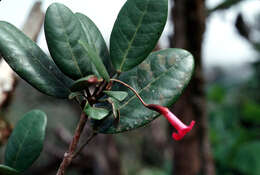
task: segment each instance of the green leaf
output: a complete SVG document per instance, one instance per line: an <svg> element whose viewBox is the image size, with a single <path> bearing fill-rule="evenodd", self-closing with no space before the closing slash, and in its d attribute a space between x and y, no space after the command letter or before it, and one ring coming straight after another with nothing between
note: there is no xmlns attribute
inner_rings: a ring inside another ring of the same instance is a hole
<svg viewBox="0 0 260 175"><path fill-rule="evenodd" d="M87 88L91 85L102 82L102 79L98 79L95 75L89 75L89 76L82 78L74 82L74 83L71 88L71 91L74 92L83 90Z"/></svg>
<svg viewBox="0 0 260 175"><path fill-rule="evenodd" d="M96 120L101 120L105 118L109 113L109 111L103 108L92 107L87 103L84 109L85 114L89 117Z"/></svg>
<svg viewBox="0 0 260 175"><path fill-rule="evenodd" d="M74 79L81 78L93 73L94 68L90 60L83 49L78 43L79 39L86 41L85 36L82 29L80 21L78 19L71 10L62 4L54 3L48 7L45 18L45 22L44 26L46 39L50 53L53 59L57 65L61 70L63 72L70 77Z"/></svg>
<svg viewBox="0 0 260 175"><path fill-rule="evenodd" d="M113 97L119 101L123 101L128 95L128 93L123 91L103 91L105 94L111 97Z"/></svg>
<svg viewBox="0 0 260 175"><path fill-rule="evenodd" d="M11 66L14 71L30 84L37 89L45 94L60 98L67 98L70 92L69 87L71 86L72 80L68 79L64 74L63 75L51 59L30 39L14 26L4 21L0 21L0 52L3 57L7 63Z"/></svg>
<svg viewBox="0 0 260 175"><path fill-rule="evenodd" d="M5 155L5 164L21 172L22 172L29 168L38 157L42 151L44 138L45 136L45 131L47 122L47 118L45 113L39 110L34 110L25 114L22 118L17 124L10 137L8 141L6 150Z"/></svg>
<svg viewBox="0 0 260 175"><path fill-rule="evenodd" d="M5 165L0 165L0 174L5 175L16 175L20 173L16 170L12 168Z"/></svg>
<svg viewBox="0 0 260 175"><path fill-rule="evenodd" d="M96 53L102 60L105 65L107 70L111 73L112 71L112 65L109 54L108 49L106 45L105 41L101 33L98 28L93 21L83 14L79 13L75 13L76 17L78 18L80 22L86 38L86 43L88 43L93 49Z"/></svg>
<svg viewBox="0 0 260 175"><path fill-rule="evenodd" d="M118 72L122 72L127 71L133 68L142 62L150 53L154 48L164 28L167 19L168 7L168 0L128 0L125 4L120 11L116 21L113 28L110 39L110 52L113 65Z"/></svg>
<svg viewBox="0 0 260 175"><path fill-rule="evenodd" d="M108 82L110 81L110 78L105 66L104 65L101 59L97 53L96 53L94 49L89 46L89 44L80 40L79 39L79 44L83 47L86 53L89 57L89 58L95 67L99 75L103 78Z"/></svg>
<svg viewBox="0 0 260 175"><path fill-rule="evenodd" d="M187 51L180 49L166 49L151 54L146 61L141 64L136 68L128 72L122 73L120 77L121 82L122 81L134 87L147 104L157 104L165 106L168 106L174 103L180 95L188 83L192 75L194 66L194 61L192 55ZM144 107L135 95L128 89L120 84L117 84L117 87L113 86L113 90L119 90L128 92L129 95L120 106L120 120L117 127L113 126L114 120L112 115L109 116L101 122L95 123L97 130L102 133L117 133L131 130L145 125L152 121L159 116L158 113L152 111Z"/></svg>

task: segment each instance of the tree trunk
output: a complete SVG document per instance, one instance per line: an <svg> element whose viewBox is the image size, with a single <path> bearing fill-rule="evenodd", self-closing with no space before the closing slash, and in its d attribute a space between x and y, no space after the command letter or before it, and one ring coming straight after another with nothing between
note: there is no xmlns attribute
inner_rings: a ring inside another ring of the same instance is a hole
<svg viewBox="0 0 260 175"><path fill-rule="evenodd" d="M175 142L174 149L174 175L196 175L200 173L207 175L215 175L215 170L210 148L208 137L207 121L206 114L206 102L204 88L204 81L202 69L202 61L201 57L203 37L205 29L205 20L206 16L205 12L205 4L204 0L172 0L174 4L171 13L174 26L174 35L170 37L170 46L172 47L183 48L192 53L195 59L195 65L196 65L193 77L190 83L178 101L173 107L174 113L182 119L185 123L189 123L191 120L195 120L196 124L191 132L182 140L178 142Z"/></svg>

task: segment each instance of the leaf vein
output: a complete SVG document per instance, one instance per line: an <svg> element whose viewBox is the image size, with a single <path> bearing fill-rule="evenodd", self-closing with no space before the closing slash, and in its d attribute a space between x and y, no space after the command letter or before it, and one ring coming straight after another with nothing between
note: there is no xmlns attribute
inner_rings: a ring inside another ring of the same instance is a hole
<svg viewBox="0 0 260 175"><path fill-rule="evenodd" d="M142 90L143 92L146 88L150 87L150 85L157 81L159 79L166 74L170 72L169 71L172 69L175 69L174 65L172 65L171 68L170 68L166 71L160 75L158 77L154 78L154 80L147 84L145 87L138 91L138 94L142 93ZM127 105L129 103L131 103L129 102L135 98L137 97L134 95L132 97L128 99L128 101L118 108L120 109Z"/></svg>
<svg viewBox="0 0 260 175"><path fill-rule="evenodd" d="M148 1L145 7L145 9L142 15L141 16L136 29L135 33L133 35L132 39L131 39L127 49L123 57L122 62L120 66L120 71L122 71L123 66L126 60L126 58L129 52L136 37L139 30L142 25L143 20L145 15L146 15L148 8L149 3Z"/></svg>
<svg viewBox="0 0 260 175"><path fill-rule="evenodd" d="M50 70L46 67L44 66L46 65L42 64L42 62L38 59L37 58L33 53L34 52L27 52L27 54L29 53L33 58L33 59L39 63L42 67L44 69L50 74L53 75L54 78L59 82L60 82L60 84L64 86L64 87L68 89L67 86L62 82L64 81L62 81L56 77L56 76L53 72L49 71ZM28 49L23 45L26 43L21 43L20 40L16 39L16 37L11 33L13 32L9 32L9 34L11 34L14 40L15 40L19 43L21 44L19 45L25 49ZM5 29L8 33L8 29L7 31L4 27L4 31Z"/></svg>
<svg viewBox="0 0 260 175"><path fill-rule="evenodd" d="M58 17L60 18L63 31L64 31L66 42L67 40L67 44L72 57L72 59L75 65L82 77L83 77L83 73L82 73L78 63L76 59L74 54L73 53L71 43L69 41L67 31L66 33L64 22L62 18L61 17L62 14L61 13L59 8L57 8L58 13L59 13Z"/></svg>

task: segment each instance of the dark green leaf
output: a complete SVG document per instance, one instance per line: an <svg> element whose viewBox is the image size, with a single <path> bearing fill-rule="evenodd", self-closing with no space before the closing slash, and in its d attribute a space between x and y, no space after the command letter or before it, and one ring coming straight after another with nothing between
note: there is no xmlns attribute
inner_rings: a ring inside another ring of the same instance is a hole
<svg viewBox="0 0 260 175"><path fill-rule="evenodd" d="M60 98L67 98L70 92L69 87L71 86L72 80L69 80L65 75L61 73L57 67L49 57L30 39L14 26L6 22L0 21L0 52L3 57L16 73L38 90L46 94Z"/></svg>
<svg viewBox="0 0 260 175"><path fill-rule="evenodd" d="M3 175L16 175L20 173L16 170L12 168L5 165L0 165L0 174Z"/></svg>
<svg viewBox="0 0 260 175"><path fill-rule="evenodd" d="M164 28L167 19L168 7L168 0L128 0L122 8L118 16L113 28L110 40L110 52L113 65L118 72L123 72L131 69L142 62L154 48Z"/></svg>
<svg viewBox="0 0 260 175"><path fill-rule="evenodd" d="M95 69L97 70L98 74L108 82L109 82L110 78L105 66L104 65L101 59L94 49L87 43L80 40L79 39L79 44L83 47L86 53L89 57L89 58L93 64L94 66L95 64Z"/></svg>
<svg viewBox="0 0 260 175"><path fill-rule="evenodd" d="M155 52L150 55L145 62L144 62L136 68L130 71L121 74L120 79L130 85L137 90L146 103L151 104L150 103L168 106L174 103L188 83L191 77L194 66L193 56L188 52L181 49L167 49L161 51ZM129 95L126 100L125 99L120 107L120 120L117 128L113 125L114 119L112 115L109 116L101 122L95 123L97 130L103 133L116 133L131 130L143 126L147 124L159 116L157 113L145 108L133 93L128 89L120 84L116 87L113 87L113 90L127 91Z"/></svg>
<svg viewBox="0 0 260 175"><path fill-rule="evenodd" d="M105 94L111 97L113 97L118 100L121 101L123 101L128 95L128 93L123 91L103 91Z"/></svg>
<svg viewBox="0 0 260 175"><path fill-rule="evenodd" d="M5 154L5 164L21 172L22 172L29 168L38 157L42 151L44 138L45 136L45 132L47 120L46 114L39 110L34 110L25 114L19 122L18 122L9 139L8 142Z"/></svg>
<svg viewBox="0 0 260 175"><path fill-rule="evenodd" d="M47 10L45 18L45 23L44 28L47 42L50 53L58 67L67 75L72 78L75 79L81 78L93 73L93 66L85 52L82 48L78 43L79 39L86 41L85 36L82 29L80 21L78 19L70 9L63 5L58 3L52 3Z"/></svg>
<svg viewBox="0 0 260 175"><path fill-rule="evenodd" d="M71 88L71 91L74 92L83 90L87 88L91 85L96 84L102 82L102 79L98 79L97 77L93 75L89 75L89 76L82 78L74 82L74 83ZM96 81L93 81L94 80Z"/></svg>
<svg viewBox="0 0 260 175"><path fill-rule="evenodd" d="M109 72L112 72L112 66L111 61L109 57L109 53L104 39L101 33L98 28L93 21L83 14L79 13L75 13L76 17L78 18L80 22L86 38L87 39L86 42L93 48L96 53L102 60L106 67Z"/></svg>
<svg viewBox="0 0 260 175"><path fill-rule="evenodd" d="M103 108L92 107L88 104L90 103L87 103L84 109L84 111L88 117L89 117L96 120L101 120L106 117L109 113L109 111Z"/></svg>

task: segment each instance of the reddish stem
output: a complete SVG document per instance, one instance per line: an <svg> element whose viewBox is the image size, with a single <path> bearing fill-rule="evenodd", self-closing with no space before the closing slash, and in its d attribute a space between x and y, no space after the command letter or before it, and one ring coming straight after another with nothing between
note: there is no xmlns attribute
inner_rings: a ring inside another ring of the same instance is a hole
<svg viewBox="0 0 260 175"><path fill-rule="evenodd" d="M61 163L57 173L56 175L64 175L65 173L66 168L71 164L73 157L74 154L76 150L81 134L87 121L87 117L83 111L80 117L80 120L77 126L75 133L73 137L73 139L69 147L69 149L64 155L64 157L62 163Z"/></svg>
<svg viewBox="0 0 260 175"><path fill-rule="evenodd" d="M122 84L131 90L138 98L145 107L149 106L143 101L143 100L139 94L138 94L136 90L129 85L125 83L120 80L116 79L111 79L109 80L117 82L121 84Z"/></svg>
<svg viewBox="0 0 260 175"><path fill-rule="evenodd" d="M111 79L109 80L114 81L122 84L134 92L134 93L142 103L144 106L150 109L158 112L164 116L170 122L172 126L174 126L177 131L177 133L174 132L172 135L173 139L177 140L181 140L193 127L195 123L195 121L192 121L189 126L186 125L180 120L166 107L154 104L146 104L140 96L136 91L135 89L134 89L129 85L125 83L120 80L115 79Z"/></svg>

